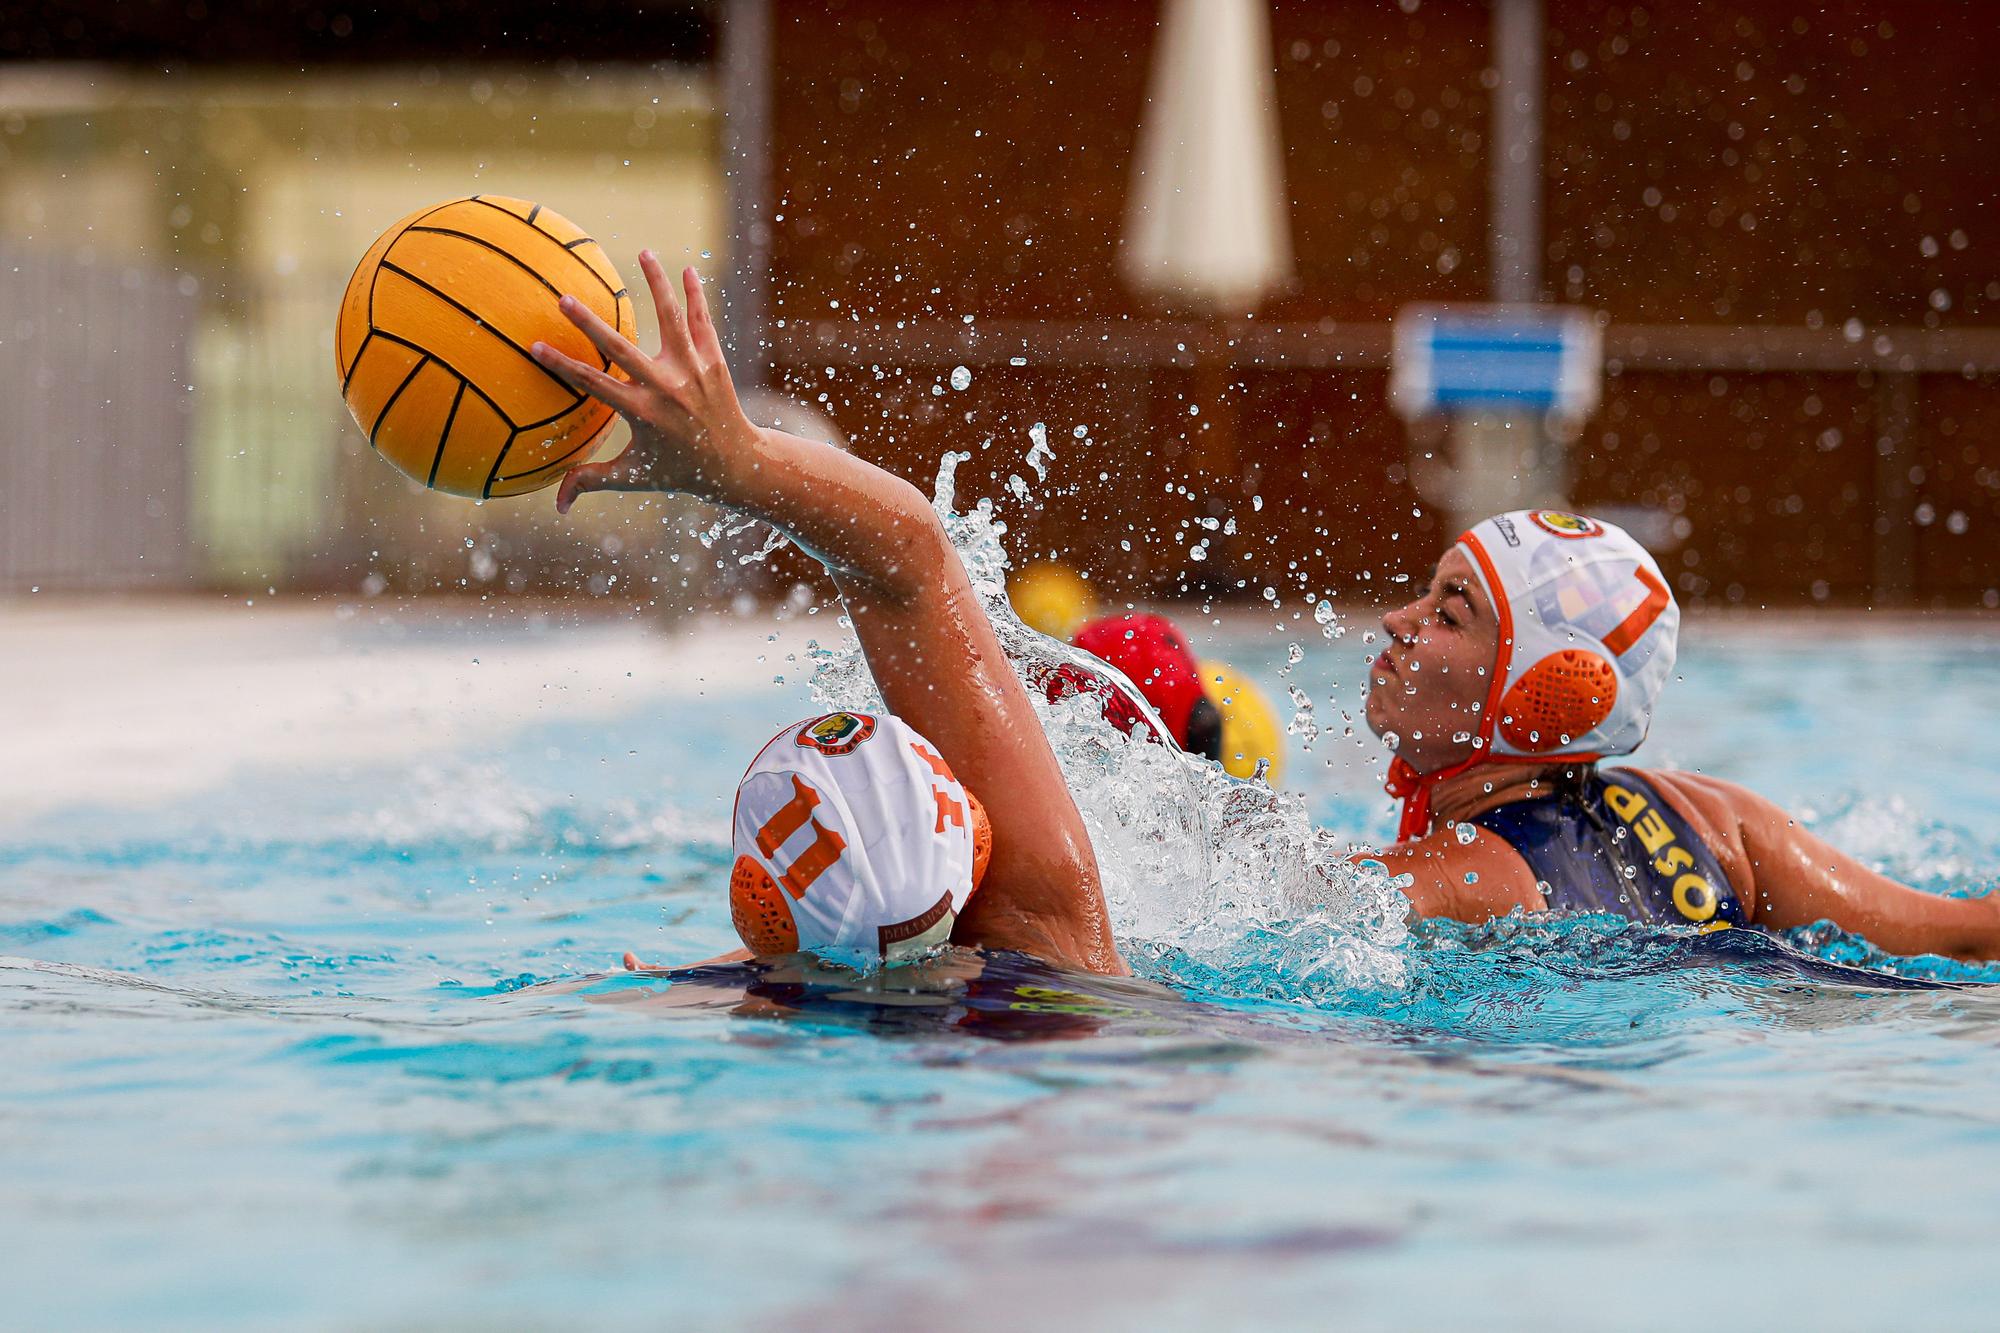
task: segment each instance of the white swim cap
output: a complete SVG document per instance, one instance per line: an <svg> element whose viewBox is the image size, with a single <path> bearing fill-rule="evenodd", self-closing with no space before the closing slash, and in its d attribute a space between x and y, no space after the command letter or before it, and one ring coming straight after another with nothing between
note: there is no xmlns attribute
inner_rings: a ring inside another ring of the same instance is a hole
<svg viewBox="0 0 2000 1333"><path fill-rule="evenodd" d="M948 941L956 917L973 891L991 839L983 830L985 815L930 743L894 715L835 712L788 726L759 752L738 786L733 821L732 919L745 944L760 955L820 951L892 960Z"/></svg>
<svg viewBox="0 0 2000 1333"><path fill-rule="evenodd" d="M1479 733L1489 757L1594 759L1631 753L1645 739L1655 704L1676 659L1679 610L1654 558L1625 531L1599 520L1553 510L1523 510L1488 518L1463 535L1459 544L1469 552L1500 620L1500 646L1493 685Z"/></svg>
<svg viewBox="0 0 2000 1333"><path fill-rule="evenodd" d="M1523 510L1490 517L1462 535L1457 545L1468 553L1499 619L1500 647L1471 756L1436 772L1419 773L1398 755L1391 763L1385 785L1403 804L1398 840L1423 837L1431 827L1430 797L1435 784L1488 762L1590 761L1630 753L1645 739L1655 704L1676 659L1679 610L1655 560L1628 533L1606 522L1555 510Z"/></svg>

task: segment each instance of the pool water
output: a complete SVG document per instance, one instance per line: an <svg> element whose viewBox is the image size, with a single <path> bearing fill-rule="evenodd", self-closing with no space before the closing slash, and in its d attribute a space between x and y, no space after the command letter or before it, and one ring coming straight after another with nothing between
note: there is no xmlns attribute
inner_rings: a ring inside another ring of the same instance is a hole
<svg viewBox="0 0 2000 1333"><path fill-rule="evenodd" d="M1142 982L1114 983L958 954L902 979L717 968L677 983L604 973L627 946L664 961L695 960L734 946L724 899L728 796L744 761L780 722L815 710L802 682L748 684L582 723L553 721L393 765L260 766L165 805L74 804L0 833L0 1258L7 1326L520 1328L614 1320L666 1327L1482 1327L1979 1325L1992 1322L1991 1250L2000 1231L2000 1022L2000 968L1885 958L1836 932L1798 932L1793 953L1746 938L1725 946L1593 920L1387 930L1342 955L1339 928L1267 913L1219 940L1175 925L1128 937ZM1694 626L1645 760L1744 780L1890 873L1942 893L2000 884L2000 636L1991 624L1833 621ZM1389 834L1376 748L1340 734L1371 647L1314 636L1287 675L1285 634L1239 625L1210 646L1282 699L1293 684L1315 700L1319 739L1289 758L1288 786L1343 839ZM498 660L518 628L438 626Z"/></svg>

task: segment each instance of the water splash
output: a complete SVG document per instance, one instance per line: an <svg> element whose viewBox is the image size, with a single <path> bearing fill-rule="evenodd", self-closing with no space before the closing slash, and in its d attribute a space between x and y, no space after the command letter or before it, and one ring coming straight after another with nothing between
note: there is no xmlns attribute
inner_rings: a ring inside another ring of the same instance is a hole
<svg viewBox="0 0 2000 1333"><path fill-rule="evenodd" d="M1287 727L1287 734L1302 738L1302 749L1309 751L1321 732L1315 718L1313 702L1305 692L1295 685L1288 685L1287 690L1295 711Z"/></svg>
<svg viewBox="0 0 2000 1333"><path fill-rule="evenodd" d="M495 763L456 762L416 766L410 774L408 790L396 792L396 798L333 820L332 835L364 846L403 848L444 846L518 850L544 843L552 833L551 806L545 795L519 783Z"/></svg>
<svg viewBox="0 0 2000 1333"><path fill-rule="evenodd" d="M778 529L728 510L722 510L715 520L696 534L704 549L714 550L720 545L726 550L734 550L736 563L741 566L764 562L773 554L789 544L789 539ZM747 550L740 549L753 537L762 539L757 547Z"/></svg>
<svg viewBox="0 0 2000 1333"><path fill-rule="evenodd" d="M2000 890L1987 850L1961 830L1939 821L1920 817L1903 796L1893 794L1854 796L1819 809L1805 807L1796 812L1804 824L1827 841L1901 882L1956 897Z"/></svg>
<svg viewBox="0 0 2000 1333"><path fill-rule="evenodd" d="M1329 599L1321 598L1314 607L1314 619L1326 641L1332 643L1345 635L1346 627L1338 622L1338 614Z"/></svg>
<svg viewBox="0 0 2000 1333"><path fill-rule="evenodd" d="M1863 937L1843 931L1831 921L1822 920L1811 925L1784 930L1781 937L1792 946L1812 956L1846 966L1881 971L1892 975L1935 981L1991 983L2000 982L2000 963L1969 962L1934 954L1903 956L1892 955Z"/></svg>
<svg viewBox="0 0 2000 1333"><path fill-rule="evenodd" d="M1035 422L1030 429L1031 446L1024 460L1035 473L1038 481L1046 482L1050 465L1054 458L1053 450L1049 444L1046 425L1042 422Z"/></svg>
<svg viewBox="0 0 2000 1333"><path fill-rule="evenodd" d="M1051 703L1037 685L1070 664L1114 679L1161 735L1168 731L1129 680L1091 655L1032 630L1016 617L1006 595L1005 525L986 498L962 512L956 507L956 470L971 454L946 453L938 468L932 503L1011 664L1023 680L1077 803L1098 860L1115 929L1134 964L1172 981L1200 973L1213 985L1241 984L1243 993L1333 998L1353 988L1397 986L1403 981L1406 900L1378 867L1356 868L1348 841L1313 825L1299 796L1232 779L1219 767L1110 726L1093 694L1074 694ZM883 707L858 646L850 637L837 647L809 646L814 698L827 709ZM1044 432L1031 435L1032 451L1047 447ZM1032 503L1032 493L1009 483L1018 500Z"/></svg>

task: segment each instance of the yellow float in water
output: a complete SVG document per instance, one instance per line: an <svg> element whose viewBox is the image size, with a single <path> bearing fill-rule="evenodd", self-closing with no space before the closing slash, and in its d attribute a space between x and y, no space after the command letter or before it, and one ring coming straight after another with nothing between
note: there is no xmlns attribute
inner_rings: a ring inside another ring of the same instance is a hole
<svg viewBox="0 0 2000 1333"><path fill-rule="evenodd" d="M1204 689L1222 716L1222 765L1234 777L1247 779L1254 776L1259 759L1269 759L1266 781L1275 787L1280 779L1284 758L1283 733L1273 709L1263 694L1229 665L1213 661L1200 662Z"/></svg>
<svg viewBox="0 0 2000 1333"><path fill-rule="evenodd" d="M1090 586L1077 572L1061 562L1044 560L1029 563L1013 573L1008 582L1009 597L1017 614L1025 624L1043 634L1067 643L1080 627L1098 613L1098 602Z"/></svg>

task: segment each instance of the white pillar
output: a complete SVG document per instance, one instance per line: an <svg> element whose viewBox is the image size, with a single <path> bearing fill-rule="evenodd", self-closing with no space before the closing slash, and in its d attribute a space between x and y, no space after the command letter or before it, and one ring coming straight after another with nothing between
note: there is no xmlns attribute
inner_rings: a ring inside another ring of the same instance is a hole
<svg viewBox="0 0 2000 1333"><path fill-rule="evenodd" d="M770 99L772 77L771 0L733 0L719 9L723 147L726 181L730 270L721 286L718 328L737 387L746 390L763 386L769 378L768 324L771 227Z"/></svg>
<svg viewBox="0 0 2000 1333"><path fill-rule="evenodd" d="M1293 257L1275 84L1275 63L1268 12L1263 0L1165 0L1151 67L1147 102L1128 193L1121 267L1131 286L1214 314L1249 314L1267 291L1290 279Z"/></svg>
<svg viewBox="0 0 2000 1333"><path fill-rule="evenodd" d="M1489 170L1492 216L1489 238L1492 298L1501 302L1533 302L1541 300L1542 272L1543 101L1542 74L1544 27L1542 0L1493 0L1492 49L1498 84L1493 96Z"/></svg>

